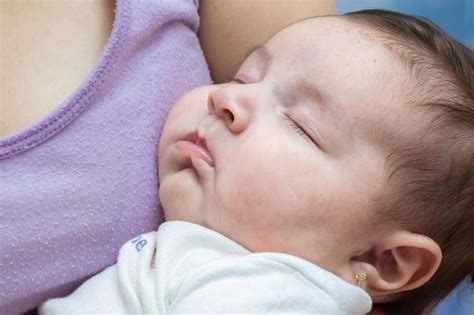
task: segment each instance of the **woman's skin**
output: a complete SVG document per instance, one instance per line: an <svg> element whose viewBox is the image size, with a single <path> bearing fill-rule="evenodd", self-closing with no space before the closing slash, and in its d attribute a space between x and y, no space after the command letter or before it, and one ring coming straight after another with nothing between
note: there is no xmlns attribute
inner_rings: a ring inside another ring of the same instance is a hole
<svg viewBox="0 0 474 315"><path fill-rule="evenodd" d="M0 82L1 89L0 108L0 136L11 135L30 125L50 112L75 90L86 77L98 60L110 35L114 18L114 2L109 0L83 1L71 1L67 0L51 1L45 0L33 1L1 0L0 5L1 26L0 31L1 45Z"/></svg>
<svg viewBox="0 0 474 315"><path fill-rule="evenodd" d="M114 18L115 0L75 1L59 0L55 1L41 0L34 1L16 0L1 0L0 5L0 137L11 135L29 126L49 113L76 89L92 69L102 53L112 29ZM335 14L334 0L231 0L227 1L213 0L200 0L201 25L198 35L211 71L211 75L216 83L226 82L232 77L248 51L285 26L310 16Z"/></svg>

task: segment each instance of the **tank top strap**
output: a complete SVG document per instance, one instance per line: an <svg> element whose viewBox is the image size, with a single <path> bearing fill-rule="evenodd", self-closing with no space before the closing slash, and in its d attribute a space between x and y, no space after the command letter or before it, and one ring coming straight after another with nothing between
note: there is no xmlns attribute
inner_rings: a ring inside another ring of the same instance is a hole
<svg viewBox="0 0 474 315"><path fill-rule="evenodd" d="M124 20L127 24L128 28L127 44L137 45L144 44L140 39L150 33L155 33L160 28L164 28L170 23L183 23L189 27L193 32L196 32L199 24L199 19L197 16L197 9L199 4L198 0L118 0L117 5L117 10L123 10L124 16Z"/></svg>

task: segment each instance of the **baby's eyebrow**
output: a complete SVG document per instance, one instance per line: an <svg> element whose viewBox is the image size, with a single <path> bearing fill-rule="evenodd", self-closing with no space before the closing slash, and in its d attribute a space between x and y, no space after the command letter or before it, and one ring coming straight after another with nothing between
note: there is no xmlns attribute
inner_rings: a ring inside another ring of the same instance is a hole
<svg viewBox="0 0 474 315"><path fill-rule="evenodd" d="M321 90L314 82L309 82L309 80L305 78L300 78L298 81L298 87L302 92L303 93L316 102L321 105L326 106L330 103L329 95L328 95Z"/></svg>

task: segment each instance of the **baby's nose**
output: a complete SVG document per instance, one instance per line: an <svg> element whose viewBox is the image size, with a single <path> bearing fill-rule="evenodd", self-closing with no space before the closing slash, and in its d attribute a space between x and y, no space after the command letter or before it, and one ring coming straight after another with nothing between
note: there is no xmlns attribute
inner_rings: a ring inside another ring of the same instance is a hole
<svg viewBox="0 0 474 315"><path fill-rule="evenodd" d="M210 114L214 114L223 120L228 128L234 133L241 133L247 127L250 120L251 112L251 106L249 100L244 95L231 91L227 88L223 87L223 88L215 90L209 94L208 101L208 110Z"/></svg>

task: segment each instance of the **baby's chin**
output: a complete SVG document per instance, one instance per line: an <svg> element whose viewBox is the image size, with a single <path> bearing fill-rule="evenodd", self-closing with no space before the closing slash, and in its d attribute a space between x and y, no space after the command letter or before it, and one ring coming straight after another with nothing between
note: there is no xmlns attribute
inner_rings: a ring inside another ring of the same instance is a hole
<svg viewBox="0 0 474 315"><path fill-rule="evenodd" d="M194 171L191 169L186 169L165 178L160 182L159 195L160 200L164 213L166 221L176 220L180 220L199 223L199 214L203 201L203 194L200 186L188 178L188 177L193 175L187 173Z"/></svg>

